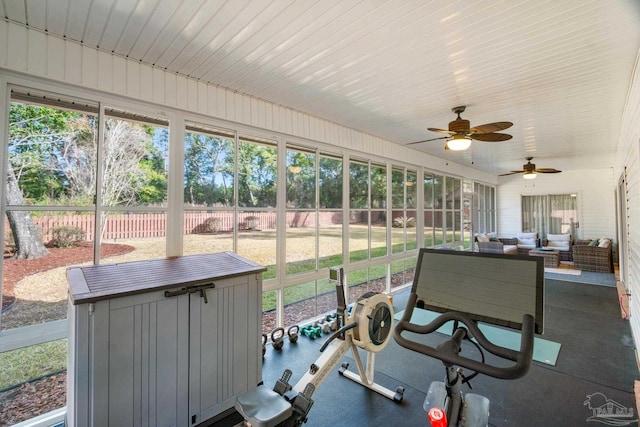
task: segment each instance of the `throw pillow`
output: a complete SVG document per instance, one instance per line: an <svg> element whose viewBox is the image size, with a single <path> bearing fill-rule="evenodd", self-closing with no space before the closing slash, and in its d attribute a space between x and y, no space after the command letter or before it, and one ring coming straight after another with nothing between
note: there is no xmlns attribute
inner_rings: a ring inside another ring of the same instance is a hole
<svg viewBox="0 0 640 427"><path fill-rule="evenodd" d="M598 246L599 242L598 238L593 240L588 244L588 246L592 246L593 247Z"/></svg>
<svg viewBox="0 0 640 427"><path fill-rule="evenodd" d="M490 237L490 241L494 242L498 242L500 240L496 237Z"/></svg>
<svg viewBox="0 0 640 427"><path fill-rule="evenodd" d="M599 241L601 242L598 245L598 247L606 248L609 247L611 241L609 241L611 240L606 238Z"/></svg>

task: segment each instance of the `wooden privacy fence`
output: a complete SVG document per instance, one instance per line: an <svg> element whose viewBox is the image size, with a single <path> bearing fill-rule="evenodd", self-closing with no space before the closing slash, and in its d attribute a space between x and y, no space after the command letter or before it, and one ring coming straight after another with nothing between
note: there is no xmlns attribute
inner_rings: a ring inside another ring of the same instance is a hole
<svg viewBox="0 0 640 427"><path fill-rule="evenodd" d="M112 240L138 238L159 237L165 237L167 228L166 213L131 213L108 215L103 235L104 240ZM39 228L42 234L43 241L47 242L53 239L55 230L60 227L68 227L82 230L85 240L94 240L95 216L91 215L70 214L68 215L54 215L32 216L32 220ZM218 232L232 232L235 224L233 212L184 212L183 234L196 234ZM252 212L237 214L237 229L242 230L267 230L276 228L277 220L277 212ZM316 217L315 212L287 212L286 220L289 227L312 227L316 225ZM320 212L319 218L320 224L341 224L341 212ZM5 235L10 234L10 227L5 217Z"/></svg>

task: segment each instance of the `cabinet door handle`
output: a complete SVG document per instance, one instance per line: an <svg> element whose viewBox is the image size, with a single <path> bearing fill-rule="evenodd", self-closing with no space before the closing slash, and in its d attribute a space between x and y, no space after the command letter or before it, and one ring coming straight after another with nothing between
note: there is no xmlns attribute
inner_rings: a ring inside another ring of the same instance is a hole
<svg viewBox="0 0 640 427"><path fill-rule="evenodd" d="M189 293L193 293L200 292L200 297L204 299L206 304L208 301L206 293L206 289L215 288L215 283L212 282L207 284L185 287L176 290L170 291L166 290L164 293L164 297L173 297Z"/></svg>

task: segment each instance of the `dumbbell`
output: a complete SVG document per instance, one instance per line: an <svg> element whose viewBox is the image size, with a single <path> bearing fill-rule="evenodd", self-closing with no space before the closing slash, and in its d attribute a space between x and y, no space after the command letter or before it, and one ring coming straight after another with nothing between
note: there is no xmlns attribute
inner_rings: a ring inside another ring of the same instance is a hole
<svg viewBox="0 0 640 427"><path fill-rule="evenodd" d="M268 338L266 334L263 333L262 336L262 357L264 357L266 352L266 343Z"/></svg>
<svg viewBox="0 0 640 427"><path fill-rule="evenodd" d="M300 327L298 325L294 325L290 327L289 327L287 331L287 334L289 338L290 343L293 344L297 343L298 340Z"/></svg>
<svg viewBox="0 0 640 427"><path fill-rule="evenodd" d="M274 329L271 334L271 338L273 347L275 350L280 350L283 348L284 342L284 336L285 332L284 328L280 327L279 327L275 329Z"/></svg>
<svg viewBox="0 0 640 427"><path fill-rule="evenodd" d="M314 322L313 326L320 329L320 330L326 334L330 332L330 324L323 319L320 320L315 322Z"/></svg>
<svg viewBox="0 0 640 427"><path fill-rule="evenodd" d="M337 329L337 314L335 313L326 316L326 320L329 324L330 328L332 331L336 331Z"/></svg>
<svg viewBox="0 0 640 427"><path fill-rule="evenodd" d="M321 337L322 333L321 329L310 324L305 326L300 329L300 334L309 337L310 339L314 339L317 337Z"/></svg>

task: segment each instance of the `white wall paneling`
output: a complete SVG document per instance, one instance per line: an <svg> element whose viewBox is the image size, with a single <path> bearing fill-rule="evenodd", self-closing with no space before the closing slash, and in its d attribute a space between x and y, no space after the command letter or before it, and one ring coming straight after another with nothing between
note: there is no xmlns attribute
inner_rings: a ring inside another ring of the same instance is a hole
<svg viewBox="0 0 640 427"><path fill-rule="evenodd" d="M333 144L364 153L382 153L390 159L409 162L443 173L466 177L493 184L497 183L497 177L464 165L449 161L394 144L379 138L289 108L201 82L183 75L178 75L157 67L98 50L67 39L62 39L4 20L0 20L0 34L7 34L6 43L0 43L0 67L13 71L46 77L62 83L69 83L89 89L95 89L153 103L267 129L286 134ZM30 55L30 51L38 53Z"/></svg>
<svg viewBox="0 0 640 427"><path fill-rule="evenodd" d="M47 74L47 38L45 34L34 31L28 31L29 38L28 42L29 50L27 53L28 57L27 63L29 72L34 74L45 75Z"/></svg>
<svg viewBox="0 0 640 427"><path fill-rule="evenodd" d="M627 215L628 239L628 251L626 261L628 273L625 284L630 293L630 322L636 348L640 346L640 51L636 61L633 77L622 120L620 136L614 167L616 180L625 173L626 177L627 194L622 196L627 198L627 212L621 214Z"/></svg>
<svg viewBox="0 0 640 427"><path fill-rule="evenodd" d="M98 62L98 51L93 48L82 46L82 64L81 68L82 78L82 85L94 88L98 87L98 82L99 76L98 69L99 71Z"/></svg>
<svg viewBox="0 0 640 427"><path fill-rule="evenodd" d="M539 174L535 180L524 180L521 175L513 175L502 179L499 186L497 200L498 232L501 237L513 237L516 233L521 231L521 195L577 194L578 200L578 213L580 224L577 238L585 238L616 237L615 228L615 188L612 168L570 171L552 175Z"/></svg>

